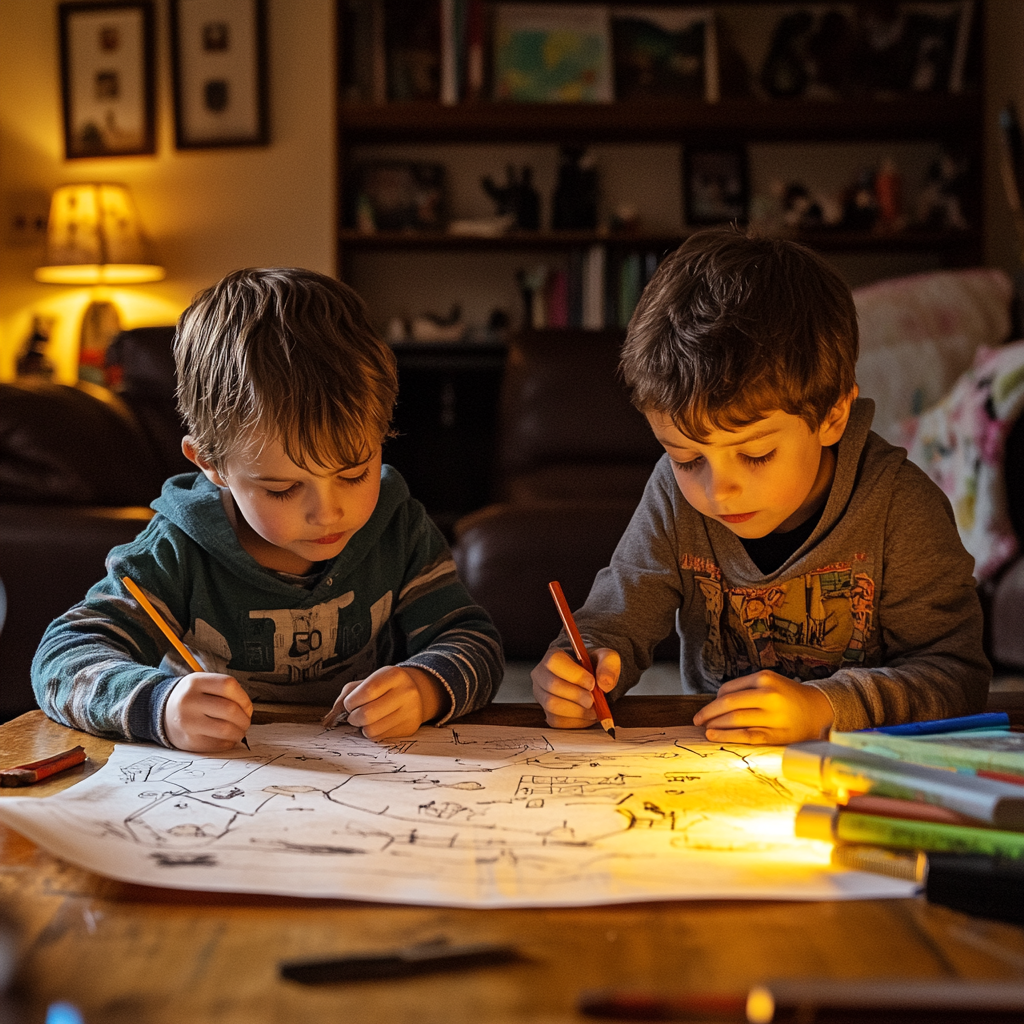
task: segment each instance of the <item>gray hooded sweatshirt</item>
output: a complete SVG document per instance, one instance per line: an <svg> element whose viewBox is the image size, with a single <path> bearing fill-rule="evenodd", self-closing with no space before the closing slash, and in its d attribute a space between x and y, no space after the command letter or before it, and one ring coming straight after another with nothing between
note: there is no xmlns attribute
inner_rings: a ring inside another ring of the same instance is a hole
<svg viewBox="0 0 1024 1024"><path fill-rule="evenodd" d="M819 522L805 542L776 570L764 576L737 537L724 525L693 510L678 490L667 455L656 464L642 499L607 568L601 570L576 621L588 647L611 647L622 656L622 672L611 699L629 690L651 662L653 647L675 627L681 639L681 678L684 692L715 693L723 682L764 669L817 686L832 702L835 729L846 730L978 712L984 706L992 671L982 648L982 613L973 578L973 561L960 542L950 504L936 485L898 449L870 431L874 403L859 398L838 447L835 477ZM564 634L555 645L569 650Z"/></svg>

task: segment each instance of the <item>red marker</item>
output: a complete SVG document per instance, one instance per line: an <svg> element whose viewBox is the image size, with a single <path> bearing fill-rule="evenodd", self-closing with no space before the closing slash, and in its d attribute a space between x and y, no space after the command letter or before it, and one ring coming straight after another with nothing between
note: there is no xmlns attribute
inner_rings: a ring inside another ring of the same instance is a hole
<svg viewBox="0 0 1024 1024"><path fill-rule="evenodd" d="M594 671L591 660L558 581L550 581L549 588L564 627L571 641L576 658L587 672L594 676ZM614 740L615 737L615 724L605 694L596 683L595 675L595 685L592 692L595 706L601 726Z"/></svg>

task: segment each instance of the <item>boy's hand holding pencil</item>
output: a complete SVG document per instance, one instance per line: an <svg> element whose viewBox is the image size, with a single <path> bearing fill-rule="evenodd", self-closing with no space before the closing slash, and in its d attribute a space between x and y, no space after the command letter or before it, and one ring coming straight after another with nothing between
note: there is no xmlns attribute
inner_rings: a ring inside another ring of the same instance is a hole
<svg viewBox="0 0 1024 1024"><path fill-rule="evenodd" d="M170 743L178 749L205 752L228 750L243 740L250 725L253 707L250 699L236 679L230 675L202 672L185 675L173 687L164 712L164 729Z"/></svg>
<svg viewBox="0 0 1024 1024"><path fill-rule="evenodd" d="M565 651L550 649L542 660L531 672L534 697L543 708L549 725L556 728L588 728L598 720L593 691L596 685L603 692L609 692L617 683L622 661L616 651L606 648L598 648L588 652L595 665L593 675Z"/></svg>

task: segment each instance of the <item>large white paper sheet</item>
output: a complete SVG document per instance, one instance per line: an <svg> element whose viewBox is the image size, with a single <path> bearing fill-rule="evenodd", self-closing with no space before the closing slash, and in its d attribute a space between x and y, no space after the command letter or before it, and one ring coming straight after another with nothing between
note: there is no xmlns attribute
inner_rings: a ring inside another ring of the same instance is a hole
<svg viewBox="0 0 1024 1024"><path fill-rule="evenodd" d="M291 724L253 727L248 734L251 750L201 756L147 745L118 745L103 769L69 790L48 798L0 798L0 819L52 853L89 870L129 882L176 888L472 907L574 906L648 900L729 898L820 899L909 896L914 884L829 866L829 845L793 837L794 812L815 792L781 777L781 747L723 746L707 742L697 728L617 729L616 741L602 733L464 725L421 729L411 738L374 743L352 728Z"/></svg>

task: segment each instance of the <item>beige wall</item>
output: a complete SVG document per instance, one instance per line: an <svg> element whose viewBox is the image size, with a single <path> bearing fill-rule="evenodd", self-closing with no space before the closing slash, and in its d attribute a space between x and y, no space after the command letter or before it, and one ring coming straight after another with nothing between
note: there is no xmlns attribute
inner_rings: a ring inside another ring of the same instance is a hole
<svg viewBox="0 0 1024 1024"><path fill-rule="evenodd" d="M129 183L157 258L168 270L164 282L115 292L125 326L172 322L196 292L238 266L293 265L334 273L335 150L334 145L334 0L268 0L270 98L272 141L270 146L178 151L174 147L168 36L168 0L156 0L157 150L155 156L64 160L61 116L57 0L1 0L0 5L0 211L5 219L0 226L0 379L9 378L35 313L58 317L52 347L62 380L74 380L78 317L89 297L88 291L35 283L31 271L43 259L41 246L14 238L7 221L24 193L46 193L63 182L105 180Z"/></svg>

